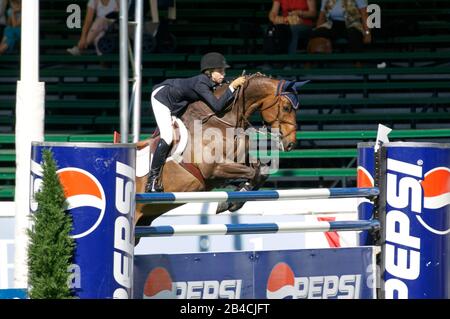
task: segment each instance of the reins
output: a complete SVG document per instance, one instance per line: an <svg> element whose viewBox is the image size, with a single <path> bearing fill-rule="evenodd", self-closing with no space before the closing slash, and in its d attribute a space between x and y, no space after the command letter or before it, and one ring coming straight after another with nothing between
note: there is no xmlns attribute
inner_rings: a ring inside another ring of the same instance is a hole
<svg viewBox="0 0 450 319"><path fill-rule="evenodd" d="M247 110L245 110L245 97L244 90L248 87L248 83L252 78L260 76L265 76L260 73L256 73L250 76L249 76L245 83L245 87L240 87L237 89L238 91L235 95L233 101L224 111L228 111L233 109L241 96L242 96L242 113L240 109L241 107L239 103L236 116L236 123L234 124L224 120L217 116L214 112L207 115L202 119L202 124L206 123L209 120L213 117L218 121L230 127L254 127L248 119L253 112L255 108L259 107L258 103L252 106ZM289 135L292 131L296 130L296 123L284 120L280 120L281 106L280 102L283 95L281 93L285 80L280 80L278 83L277 88L275 93L274 102L260 109L261 113L277 105L278 105L277 114L276 119L270 122L265 122L267 126L271 126L278 121L277 128L279 128L281 124L286 124L290 125L294 128L285 135Z"/></svg>

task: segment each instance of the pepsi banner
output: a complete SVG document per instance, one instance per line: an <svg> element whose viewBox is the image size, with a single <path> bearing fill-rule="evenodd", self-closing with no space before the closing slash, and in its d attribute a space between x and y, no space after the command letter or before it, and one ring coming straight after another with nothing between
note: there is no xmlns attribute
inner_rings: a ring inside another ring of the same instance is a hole
<svg viewBox="0 0 450 319"><path fill-rule="evenodd" d="M375 256L373 246L352 248L289 250L245 252L231 252L215 253L140 255L135 255L134 286L134 299L257 299L346 299L375 298Z"/></svg>
<svg viewBox="0 0 450 319"><path fill-rule="evenodd" d="M374 143L358 143L357 147L358 149L357 178L357 188L368 188L375 187L375 168ZM358 220L368 220L373 219L374 205L370 199L366 198L358 198ZM374 245L374 242L368 231L361 231L359 234L359 246L370 245Z"/></svg>
<svg viewBox="0 0 450 319"><path fill-rule="evenodd" d="M382 162L381 171L381 211L386 210L386 215L381 218L384 247L382 251L382 271L385 285L381 288L385 298L450 298L450 144L393 142L384 144L381 149Z"/></svg>
<svg viewBox="0 0 450 319"><path fill-rule="evenodd" d="M73 228L72 235L76 243L74 263L71 268L71 284L78 298L130 298L132 293L134 236L135 184L135 146L131 144L65 143L33 143L31 155L31 194L37 192L42 182L42 151L45 147L51 150L58 168L57 173L61 182L66 198L68 209L73 218ZM37 204L31 195L30 209L32 214L37 210Z"/></svg>

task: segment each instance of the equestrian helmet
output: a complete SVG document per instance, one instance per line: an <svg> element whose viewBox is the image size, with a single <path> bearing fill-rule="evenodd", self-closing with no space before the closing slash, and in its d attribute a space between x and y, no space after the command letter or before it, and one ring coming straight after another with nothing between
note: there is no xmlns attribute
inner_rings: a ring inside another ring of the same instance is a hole
<svg viewBox="0 0 450 319"><path fill-rule="evenodd" d="M200 65L201 69L201 73L208 69L223 68L227 68L231 67L226 63L225 57L221 54L216 52L212 52L205 54L201 59Z"/></svg>

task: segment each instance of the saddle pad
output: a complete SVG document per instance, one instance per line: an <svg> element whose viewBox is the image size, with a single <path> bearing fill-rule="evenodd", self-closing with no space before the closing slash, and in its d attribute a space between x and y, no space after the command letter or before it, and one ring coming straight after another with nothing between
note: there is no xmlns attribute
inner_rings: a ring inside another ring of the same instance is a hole
<svg viewBox="0 0 450 319"><path fill-rule="evenodd" d="M151 158L150 149L150 145L147 145L147 146L139 150L137 150L136 159L136 176L138 177L142 177L148 174L149 172L150 162Z"/></svg>
<svg viewBox="0 0 450 319"><path fill-rule="evenodd" d="M188 132L183 122L179 119L173 117L172 119L174 124L177 123L179 128L180 140L176 146L176 149L174 153L166 159L166 162L172 160L178 163L182 162L182 155L187 145L188 136ZM148 174L152 157L149 144L147 146L137 151L136 158L136 177L142 177Z"/></svg>

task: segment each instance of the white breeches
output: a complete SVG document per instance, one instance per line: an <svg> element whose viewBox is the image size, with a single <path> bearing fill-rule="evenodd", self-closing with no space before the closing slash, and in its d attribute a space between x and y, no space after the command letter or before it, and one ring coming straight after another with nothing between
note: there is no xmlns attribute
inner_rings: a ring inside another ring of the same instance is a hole
<svg viewBox="0 0 450 319"><path fill-rule="evenodd" d="M165 86L162 86L153 91L151 95L151 103L153 111L160 133L161 138L165 140L168 145L172 144L173 136L172 122L171 113L168 107L156 99L154 95Z"/></svg>

